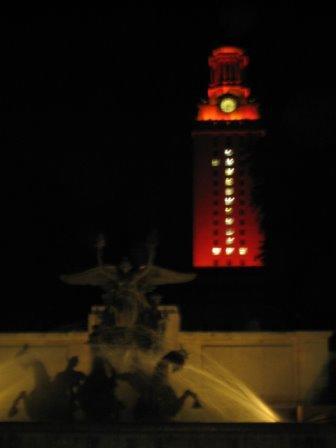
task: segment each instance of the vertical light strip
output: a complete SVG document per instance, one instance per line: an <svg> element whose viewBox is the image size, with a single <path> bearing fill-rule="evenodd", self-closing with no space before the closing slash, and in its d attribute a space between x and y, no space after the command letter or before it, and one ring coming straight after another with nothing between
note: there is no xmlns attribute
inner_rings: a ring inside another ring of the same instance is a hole
<svg viewBox="0 0 336 448"><path fill-rule="evenodd" d="M234 152L232 148L224 148L224 155L225 156L224 163L224 194L225 228L225 254L228 256L232 255L235 251L235 245L234 247L235 239L234 235L235 233L234 210L234 206L235 200L234 193L235 175L234 177L235 169L235 165Z"/></svg>

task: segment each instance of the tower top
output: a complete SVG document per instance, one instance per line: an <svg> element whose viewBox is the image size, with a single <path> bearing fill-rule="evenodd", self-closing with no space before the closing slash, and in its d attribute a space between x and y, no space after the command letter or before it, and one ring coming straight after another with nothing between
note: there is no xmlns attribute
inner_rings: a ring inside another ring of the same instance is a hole
<svg viewBox="0 0 336 448"><path fill-rule="evenodd" d="M242 71L248 64L249 60L242 49L235 47L221 47L214 50L209 58L209 64L211 71L211 86L222 85L237 85L241 84L242 78Z"/></svg>
<svg viewBox="0 0 336 448"><path fill-rule="evenodd" d="M198 121L224 121L247 120L256 120L260 118L257 105L250 100L250 88L243 86L243 71L249 63L249 59L242 48L231 46L225 46L214 49L208 60L210 71L210 81L208 89L208 98L206 103L199 105Z"/></svg>

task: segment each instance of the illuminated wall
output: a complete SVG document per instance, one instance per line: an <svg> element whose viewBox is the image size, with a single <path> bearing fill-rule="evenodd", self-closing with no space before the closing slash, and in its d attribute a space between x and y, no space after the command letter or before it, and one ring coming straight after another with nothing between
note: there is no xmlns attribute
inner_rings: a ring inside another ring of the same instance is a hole
<svg viewBox="0 0 336 448"><path fill-rule="evenodd" d="M253 151L256 141L265 134L259 123L258 105L250 100L250 90L242 85L242 71L249 61L242 50L232 47L225 47L213 51L209 61L211 72L211 81L208 91L208 101L200 105L196 124L193 132L194 144L194 224L193 263L195 267L255 267L263 265L260 255L263 238L259 223L259 213L252 199L253 180L249 171L249 156Z"/></svg>

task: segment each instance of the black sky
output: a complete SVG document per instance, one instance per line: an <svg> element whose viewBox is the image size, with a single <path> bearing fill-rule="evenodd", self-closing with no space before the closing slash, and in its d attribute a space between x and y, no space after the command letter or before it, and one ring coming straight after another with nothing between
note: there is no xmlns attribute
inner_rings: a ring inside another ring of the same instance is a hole
<svg viewBox="0 0 336 448"><path fill-rule="evenodd" d="M183 270L191 270L192 152L191 131L198 101L205 96L208 80L207 57L213 47L224 44L243 45L252 60L246 78L262 108L267 134L255 157L255 167L262 184L260 202L264 211L268 242L267 293L261 303L248 305L261 313L264 328L284 329L289 328L333 328L335 225L335 98L334 38L335 18L331 10L316 6L303 10L283 5L263 7L246 3L213 1L184 10L170 4L151 6L125 4L103 10L82 7L65 12L56 10L3 14L0 20L1 38L1 141L2 163L1 190L3 269L1 330L70 328L70 324L84 321L90 305L99 302L99 291L73 288L59 283L58 276L91 266L95 262L94 239L101 230L106 233L109 245L106 256L116 263L123 254L134 254L151 229L157 228L161 239L157 261L162 265ZM187 287L177 290L177 301L188 315L207 308L229 314L230 304L224 299L207 306L210 299L198 296ZM188 321L191 327L200 325L196 316ZM211 312L205 327L211 327Z"/></svg>

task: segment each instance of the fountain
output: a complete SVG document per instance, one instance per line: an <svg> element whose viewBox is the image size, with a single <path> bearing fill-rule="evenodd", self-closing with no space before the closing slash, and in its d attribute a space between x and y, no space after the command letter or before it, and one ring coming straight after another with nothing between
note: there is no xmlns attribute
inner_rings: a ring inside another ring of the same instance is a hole
<svg viewBox="0 0 336 448"><path fill-rule="evenodd" d="M71 334L60 347L60 336L49 336L48 344L44 344L42 335L30 336L31 343L9 348L6 359L0 365L0 418L4 423L0 424L0 438L1 446L91 446L170 446L197 446L201 443L220 443L226 446L276 446L288 447L312 441L320 446L333 446L336 436L335 430L314 429L309 425L290 425L259 397L247 384L209 353L203 352L201 364L196 361L195 353L182 347L175 333L177 327L160 302L160 297L154 292L157 286L169 283L174 284L192 281L196 275L176 272L154 265L156 242L152 237L147 240L148 259L146 264L135 268L125 259L116 267L103 262L104 237L97 239L97 266L84 272L61 276L61 280L71 285L84 285L99 286L103 291L104 306L96 306L90 320L91 328L88 336Z"/></svg>
<svg viewBox="0 0 336 448"><path fill-rule="evenodd" d="M16 420L74 422L72 421L158 423L174 421L181 422L279 422L279 417L241 381L211 358L207 357L205 370L190 362L188 352L169 340L169 330L160 305L160 297L154 292L157 285L174 284L192 281L196 275L176 272L154 265L156 239L152 236L147 240L148 259L145 265L133 268L126 258L117 266L104 263L103 254L105 239L101 235L96 242L98 266L80 273L60 276L62 281L71 285L87 285L100 287L103 291L102 298L104 302L97 322L93 326L87 342L88 361L84 371L78 369L79 355L75 353L68 360L62 371L51 374L48 370L48 362L52 354L50 350L47 356L27 346L22 347L7 367L18 373L12 376L11 386L6 385L6 394L13 395L9 391L16 389L17 393L8 410L7 418ZM34 383L28 386L27 378ZM21 378L16 384L15 377Z"/></svg>

